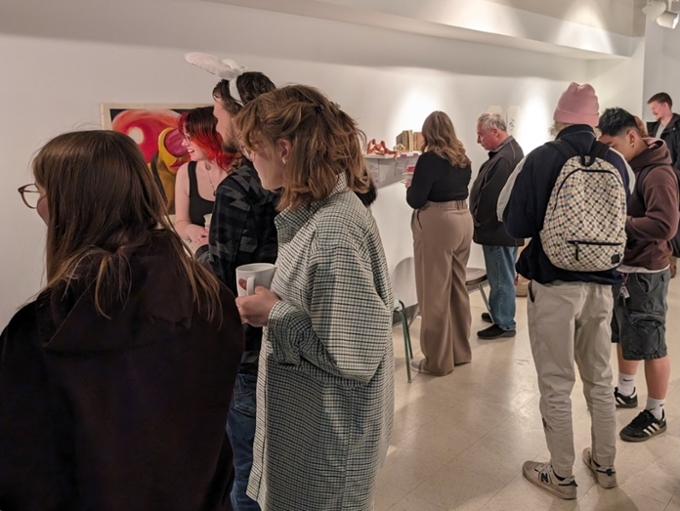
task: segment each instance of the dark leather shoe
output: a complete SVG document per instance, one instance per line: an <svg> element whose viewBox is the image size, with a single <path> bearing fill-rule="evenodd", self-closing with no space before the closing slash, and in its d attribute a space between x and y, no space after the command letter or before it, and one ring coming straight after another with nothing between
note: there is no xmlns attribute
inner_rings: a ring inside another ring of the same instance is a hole
<svg viewBox="0 0 680 511"><path fill-rule="evenodd" d="M493 323L493 320L491 316L488 312L486 312L482 314L481 317L483 321L489 323Z"/></svg>
<svg viewBox="0 0 680 511"><path fill-rule="evenodd" d="M488 339L486 340L501 338L508 338L516 336L516 330L505 330L501 329L498 325L493 325L476 333L479 339Z"/></svg>

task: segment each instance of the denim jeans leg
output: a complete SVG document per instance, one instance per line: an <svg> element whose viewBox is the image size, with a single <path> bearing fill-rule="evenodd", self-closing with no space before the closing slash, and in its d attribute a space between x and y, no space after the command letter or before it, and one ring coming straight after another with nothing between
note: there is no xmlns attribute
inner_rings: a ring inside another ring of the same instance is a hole
<svg viewBox="0 0 680 511"><path fill-rule="evenodd" d="M515 264L517 253L517 247L493 246L483 245L483 249L490 289L489 304L494 323L504 330L512 330L516 329L515 316L516 307L515 288Z"/></svg>
<svg viewBox="0 0 680 511"><path fill-rule="evenodd" d="M226 429L229 438L233 449L235 477L234 484L231 494L231 500L234 511L261 511L258 503L247 496L246 492L253 460L253 446L256 423L256 396L257 378L256 374L239 373L237 377L232 398Z"/></svg>

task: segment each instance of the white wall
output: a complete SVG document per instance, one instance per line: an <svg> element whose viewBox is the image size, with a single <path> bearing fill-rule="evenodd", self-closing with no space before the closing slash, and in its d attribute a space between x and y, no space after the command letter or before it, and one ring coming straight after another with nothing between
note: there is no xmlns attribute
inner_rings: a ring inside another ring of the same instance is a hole
<svg viewBox="0 0 680 511"><path fill-rule="evenodd" d="M661 67L663 70L663 84L661 90L664 90L671 95L675 102L675 111L680 113L680 26L674 30L665 29L663 33Z"/></svg>
<svg viewBox="0 0 680 511"><path fill-rule="evenodd" d="M633 40L635 46L631 58L590 61L588 65L588 80L595 87L601 108L620 107L625 109L636 115L640 116L643 112L643 90L645 71L645 57L646 43L645 38L638 38Z"/></svg>
<svg viewBox="0 0 680 511"><path fill-rule="evenodd" d="M522 105L525 115L518 137L527 151L546 140L553 105L569 80L584 81L587 69L586 62L469 43L465 43L285 15L205 4L196 9L195 5L177 1L163 20L150 8L134 11L134 4L127 5L139 25L171 27L175 15L193 21L172 38L163 32L161 41L145 33L145 44L131 45L96 42L91 34L80 33L76 22L70 29L82 39L70 41L58 33L47 39L11 34L0 20L0 67L4 74L0 84L0 148L3 158L0 198L0 327L6 323L16 309L38 291L42 280L44 227L35 213L24 207L15 189L31 180L28 166L32 155L47 139L64 131L100 124L99 104L103 102L160 103L209 102L216 78L183 62L185 51L219 52L220 57L233 57L247 67L265 72L278 84L297 82L319 86L360 122L367 135L392 143L401 129L418 129L426 115L435 108L449 112L477 170L487 156L475 143L474 120L488 105ZM410 213L400 184L382 190L374 210L392 268L411 254ZM228 20L230 28L221 33L214 30L216 18ZM40 30L23 19L25 33ZM481 251L475 250L472 263L482 264ZM109 39L110 26L102 25L102 33ZM253 40L253 53L248 53L248 36ZM60 3L62 10L76 4Z"/></svg>
<svg viewBox="0 0 680 511"><path fill-rule="evenodd" d="M643 95L644 111L644 118L650 121L654 120L645 102L654 94L660 92L667 92L674 101L674 112L680 112L680 28L673 30L663 28L648 19L646 27L645 70Z"/></svg>

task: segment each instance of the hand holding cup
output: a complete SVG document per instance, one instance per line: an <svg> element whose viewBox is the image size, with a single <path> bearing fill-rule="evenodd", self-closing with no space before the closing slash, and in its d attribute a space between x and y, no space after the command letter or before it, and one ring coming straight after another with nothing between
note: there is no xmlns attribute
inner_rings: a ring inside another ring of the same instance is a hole
<svg viewBox="0 0 680 511"><path fill-rule="evenodd" d="M265 263L258 263L237 267L236 272L238 297L236 303L243 322L259 327L267 325L270 311L279 300L277 295L269 290L276 268L273 264Z"/></svg>
<svg viewBox="0 0 680 511"><path fill-rule="evenodd" d="M238 297L236 302L242 321L256 327L263 327L268 325L269 316L273 308L280 299L277 295L264 287L259 286L254 289L254 295ZM242 285L245 289L246 282L242 279L239 283L239 289Z"/></svg>

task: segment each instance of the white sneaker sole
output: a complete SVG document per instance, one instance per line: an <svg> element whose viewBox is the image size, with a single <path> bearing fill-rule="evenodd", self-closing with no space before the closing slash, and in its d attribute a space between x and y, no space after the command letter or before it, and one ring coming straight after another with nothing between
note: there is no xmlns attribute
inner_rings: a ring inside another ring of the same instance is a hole
<svg viewBox="0 0 680 511"><path fill-rule="evenodd" d="M554 485L544 483L533 477L533 468L523 467L523 474L525 479L542 489L562 499L569 500L575 500L577 497L577 491L575 487L570 487L570 489L566 491L562 490L561 488Z"/></svg>
<svg viewBox="0 0 680 511"><path fill-rule="evenodd" d="M590 462L592 458L588 454L588 450L584 450L582 455L582 459L584 463L588 468L596 483L601 487L605 489L612 489L617 487L616 475L611 476L607 476L608 481L604 482L600 480L599 475L600 474L594 466Z"/></svg>

